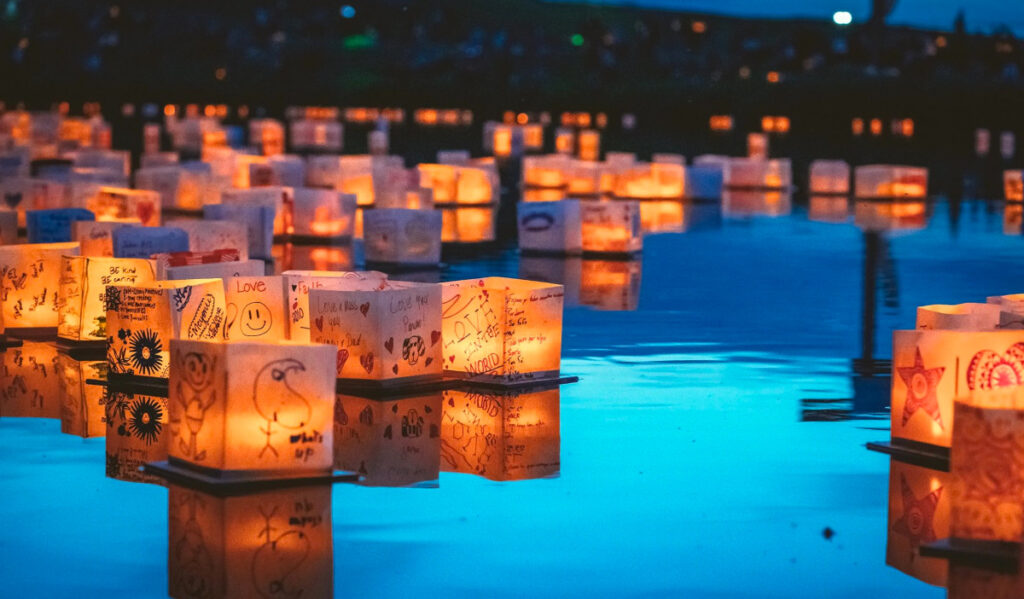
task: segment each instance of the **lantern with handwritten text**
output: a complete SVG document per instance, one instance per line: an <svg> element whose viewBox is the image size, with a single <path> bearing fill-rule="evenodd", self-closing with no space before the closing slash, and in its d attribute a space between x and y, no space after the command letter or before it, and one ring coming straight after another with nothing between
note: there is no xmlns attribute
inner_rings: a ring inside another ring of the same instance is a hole
<svg viewBox="0 0 1024 599"><path fill-rule="evenodd" d="M282 273L285 285L289 327L289 339L308 342L310 338L309 293L312 289L362 290L380 289L386 286L387 275L378 271L327 271L287 270Z"/></svg>
<svg viewBox="0 0 1024 599"><path fill-rule="evenodd" d="M284 279L280 276L240 276L224 280L226 307L226 316L224 328L224 339L230 341L280 341L288 338L288 323L285 305Z"/></svg>
<svg viewBox="0 0 1024 599"><path fill-rule="evenodd" d="M175 339L170 342L171 359L168 402L170 437L167 442L170 462L204 470L265 476L331 471L333 462L333 427L335 348L330 346L279 342L272 344L248 342L221 343Z"/></svg>
<svg viewBox="0 0 1024 599"><path fill-rule="evenodd" d="M108 285L118 285L127 286L152 283L155 279L155 270L151 261L143 259L64 256L61 267L58 332L60 338L78 342L106 340L106 290Z"/></svg>
<svg viewBox="0 0 1024 599"><path fill-rule="evenodd" d="M309 294L311 340L315 343L328 343L337 347L337 377L386 385L397 385L441 378L441 289L438 285L389 281L384 288L372 290L338 290L310 289Z"/></svg>
<svg viewBox="0 0 1024 599"><path fill-rule="evenodd" d="M641 251L643 241L641 231L640 206L637 201L616 201L610 202L591 200L580 201L582 248L584 253L617 254L630 254Z"/></svg>
<svg viewBox="0 0 1024 599"><path fill-rule="evenodd" d="M16 329L55 328L58 323L58 299L62 256L68 255L75 256L79 254L79 243L0 245L0 302L3 312L3 320L8 334Z"/></svg>
<svg viewBox="0 0 1024 599"><path fill-rule="evenodd" d="M143 226L156 226L160 224L161 199L159 192L148 190L139 190L111 187L102 187L97 194L88 200L85 207L96 215L96 220L118 220L128 218L137 218Z"/></svg>
<svg viewBox="0 0 1024 599"><path fill-rule="evenodd" d="M123 227L138 226L142 223L137 219L132 218L119 221L77 221L72 223L72 241L78 242L81 246L81 256L113 257L113 231Z"/></svg>
<svg viewBox="0 0 1024 599"><path fill-rule="evenodd" d="M928 185L928 172L926 168L890 165L866 165L856 167L854 174L854 192L856 197L868 199L881 198L923 198L927 195Z"/></svg>
<svg viewBox="0 0 1024 599"><path fill-rule="evenodd" d="M444 368L450 374L476 380L508 383L556 378L560 370L562 330L563 288L559 285L498 277L443 283L442 331Z"/></svg>

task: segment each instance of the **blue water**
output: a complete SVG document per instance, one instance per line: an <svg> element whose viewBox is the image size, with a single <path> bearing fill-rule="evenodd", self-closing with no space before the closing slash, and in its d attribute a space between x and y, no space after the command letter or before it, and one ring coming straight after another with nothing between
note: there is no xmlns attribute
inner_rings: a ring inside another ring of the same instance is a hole
<svg viewBox="0 0 1024 599"><path fill-rule="evenodd" d="M912 327L916 305L977 300L986 296L1020 291L1024 246L1019 230L1004 233L1002 204L975 201L952 206L943 198L929 204L921 229L867 233L852 222L817 223L802 202L778 217L722 215L713 204L684 232L649 235L638 264L639 296L607 290L596 295L623 310L600 310L578 305L566 309L563 371L582 379L561 389L559 475L501 483L474 475L443 472L427 489L337 485L332 489L331 537L334 596L443 597L685 596L690 597L941 597L945 592L885 566L889 460L864 448L864 442L887 438L887 375L855 375L854 359L886 373L891 329ZM4 522L0 542L0 596L165 596L168 588L168 489L105 477L105 440L61 434L61 420L11 417L11 405L0 407L0 511ZM441 274L444 279L520 272L520 258L513 250L500 250L483 259L452 261ZM876 286L874 318L864 308L865 284ZM33 413L55 414L57 398L46 396ZM595 299L585 283L570 279L582 298ZM578 273L557 260L547 267Z"/></svg>

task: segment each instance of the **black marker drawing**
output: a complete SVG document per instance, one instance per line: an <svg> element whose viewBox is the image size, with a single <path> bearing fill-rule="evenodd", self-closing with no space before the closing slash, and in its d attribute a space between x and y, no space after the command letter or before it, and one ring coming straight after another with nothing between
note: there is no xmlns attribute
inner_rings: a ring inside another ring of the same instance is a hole
<svg viewBox="0 0 1024 599"><path fill-rule="evenodd" d="M202 354L191 352L177 358L182 367L182 379L177 384L177 400L184 409L184 418L190 439L185 442L180 420L171 420L172 430L178 438L179 448L186 456L198 461L205 459L206 450L198 451L196 444L197 437L203 426L206 412L217 400L216 391L210 389L214 376L216 360Z"/></svg>
<svg viewBox="0 0 1024 599"><path fill-rule="evenodd" d="M287 429L297 429L303 427L312 417L310 402L293 389L288 381L289 373L306 372L304 364L294 359L283 359L271 362L262 367L255 378L252 397L254 405L259 413L266 421L266 428L259 429L266 434L266 444L259 453L260 458L268 450L278 457L278 452L271 443L273 422Z"/></svg>
<svg viewBox="0 0 1024 599"><path fill-rule="evenodd" d="M265 527L259 534L265 539L254 555L251 566L252 582L258 594L268 599L291 598L301 597L305 589L293 587L295 583L289 580L307 559L311 550L311 545L308 536L300 530L287 530L275 536L276 529L272 525L272 521L277 511L277 505L268 510L260 506L260 513L265 520Z"/></svg>

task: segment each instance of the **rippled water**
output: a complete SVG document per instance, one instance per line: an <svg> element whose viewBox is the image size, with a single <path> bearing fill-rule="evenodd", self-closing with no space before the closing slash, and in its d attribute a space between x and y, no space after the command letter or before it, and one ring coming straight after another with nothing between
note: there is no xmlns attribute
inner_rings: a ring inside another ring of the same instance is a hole
<svg viewBox="0 0 1024 599"><path fill-rule="evenodd" d="M435 482L402 488L337 484L330 494L330 536L322 528L302 567L320 566L304 597L332 592L336 596L644 596L672 594L694 597L941 597L945 592L886 566L889 459L865 450L864 442L887 438L889 331L913 326L916 305L977 300L986 296L1020 291L1023 243L1016 209L979 201L953 204L942 199L894 212L883 204L867 209L839 201L749 203L724 215L718 204L688 206L661 225L682 231L648 235L642 258L631 263L522 258L513 249L491 248L483 257L451 259L441 273L443 280L494 274L551 278L565 284L576 305L566 308L563 371L581 379L560 389L560 407L547 418L560 424L560 444L543 446L545 464L524 480L498 481L471 474L442 471ZM3 596L166 596L169 577L168 488L106 477L106 439L61 434L61 397L49 391L34 399L0 405L0 515L0 577ZM295 563L269 561L284 569L271 596L289 596L301 583L288 573ZM176 536L171 567L175 581L182 578L182 554L206 556ZM235 579L274 571L274 565L230 570ZM401 479L400 454L381 467ZM211 557L219 532L203 529ZM5 397L25 397L7 376Z"/></svg>

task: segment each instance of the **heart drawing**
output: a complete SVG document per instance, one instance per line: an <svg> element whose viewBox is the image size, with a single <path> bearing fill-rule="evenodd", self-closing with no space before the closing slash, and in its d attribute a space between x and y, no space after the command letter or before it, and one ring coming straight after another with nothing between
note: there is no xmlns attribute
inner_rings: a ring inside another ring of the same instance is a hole
<svg viewBox="0 0 1024 599"><path fill-rule="evenodd" d="M979 389L983 390L1011 386L1016 386L1024 383L1024 343L1016 343L1008 348L1003 354L990 350L983 350L975 354L969 364L967 371L967 383L970 390Z"/></svg>

